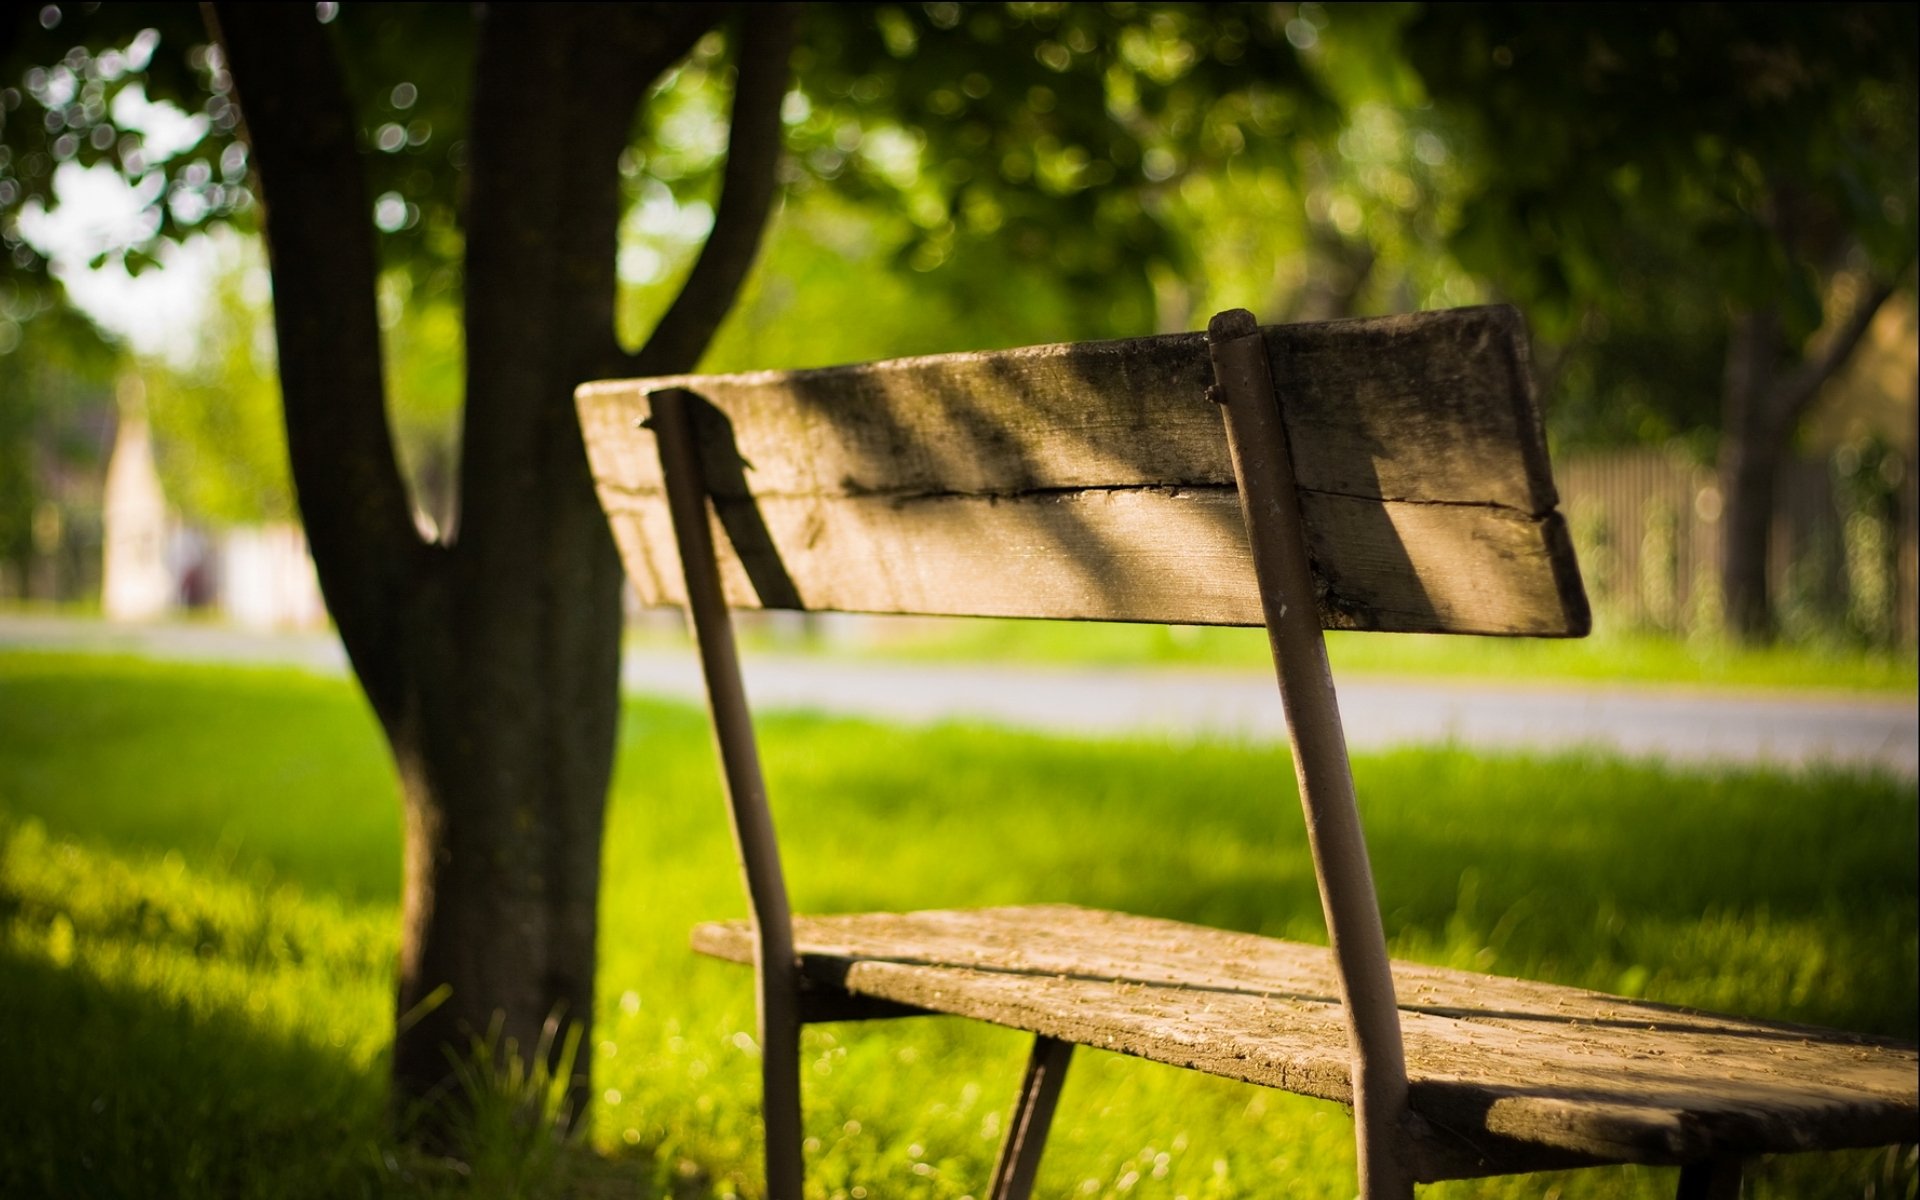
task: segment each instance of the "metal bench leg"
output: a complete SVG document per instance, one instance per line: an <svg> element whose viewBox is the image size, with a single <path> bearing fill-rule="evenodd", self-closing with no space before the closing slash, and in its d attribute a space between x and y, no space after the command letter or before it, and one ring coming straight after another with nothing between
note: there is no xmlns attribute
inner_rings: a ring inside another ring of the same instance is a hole
<svg viewBox="0 0 1920 1200"><path fill-rule="evenodd" d="M765 1140L765 1158L768 1200L801 1200L803 1174L800 1082L799 1023L786 1012L764 1013L761 1021L762 1047L763 1113Z"/></svg>
<svg viewBox="0 0 1920 1200"><path fill-rule="evenodd" d="M801 1200L801 1050L798 1037L781 1037L767 1028L760 1049L760 1084L766 1124L766 1200Z"/></svg>
<svg viewBox="0 0 1920 1200"><path fill-rule="evenodd" d="M1677 1200L1739 1200L1742 1189L1743 1164L1738 1158L1708 1160L1682 1166L1677 1192Z"/></svg>
<svg viewBox="0 0 1920 1200"><path fill-rule="evenodd" d="M1406 1126L1409 1096L1400 1014L1316 598L1318 593L1281 405L1265 341L1251 312L1233 310L1213 317L1207 334L1216 382L1209 394L1224 405L1228 442L1293 752L1298 788L1337 974L1351 1054L1358 1183L1365 1200L1412 1200L1414 1186Z"/></svg>
<svg viewBox="0 0 1920 1200"><path fill-rule="evenodd" d="M989 1200L1028 1200L1073 1048L1073 1043L1037 1035L988 1193Z"/></svg>
<svg viewBox="0 0 1920 1200"><path fill-rule="evenodd" d="M802 1166L799 1043L799 986L790 910L778 848L707 513L708 494L690 406L701 401L683 390L667 390L649 394L650 420L658 438L661 464L718 746L732 826L754 916L756 981L763 1080L763 1114L768 1200L801 1200Z"/></svg>

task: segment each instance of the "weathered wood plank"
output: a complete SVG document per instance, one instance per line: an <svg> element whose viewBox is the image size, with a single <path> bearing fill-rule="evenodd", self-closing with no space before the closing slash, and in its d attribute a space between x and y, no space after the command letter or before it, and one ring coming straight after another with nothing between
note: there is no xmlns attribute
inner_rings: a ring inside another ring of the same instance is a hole
<svg viewBox="0 0 1920 1200"><path fill-rule="evenodd" d="M644 442L621 447L621 434L646 411L633 400L647 391L678 386L699 393L732 418L739 452L751 465L755 495L994 493L1109 486L1231 485L1233 478L1217 409L1205 396L1212 379L1203 333L903 359L806 371L675 377L587 384L579 394L590 442L613 438L595 473L614 487L652 492L660 487L659 464ZM1555 503L1527 371L1524 327L1514 309L1491 307L1264 328L1303 488L1378 499L1495 504L1539 514ZM728 472L710 465L716 488Z"/></svg>
<svg viewBox="0 0 1920 1200"><path fill-rule="evenodd" d="M1238 502L1231 486L1158 491L1106 489L1009 497L851 497L825 511L816 498L770 497L753 506L720 500L716 531L728 601L736 607L791 607L817 610L1258 625L1262 616ZM1557 578L1547 569L1511 569L1516 559L1540 567L1565 533L1557 515L1534 521L1506 509L1373 502L1310 493L1303 497L1325 590L1322 622L1330 628L1552 635L1566 631ZM682 602L679 568L664 507L648 498L608 492L602 495L635 587L658 602ZM777 556L753 556L752 542L723 532L743 523L780 550Z"/></svg>
<svg viewBox="0 0 1920 1200"><path fill-rule="evenodd" d="M1920 1132L1920 1056L1911 1045L1787 1024L1740 1020L1543 984L1410 964L1395 964L1414 1108L1430 1128L1421 1177L1429 1179L1601 1161L1678 1164L1707 1158L1912 1141ZM802 919L795 928L804 971L815 983L1332 1100L1350 1101L1349 1057L1330 955L1320 948L1158 920L1058 906ZM747 962L750 944L741 925L719 924L697 929L694 944L704 952Z"/></svg>
<svg viewBox="0 0 1920 1200"><path fill-rule="evenodd" d="M642 427L648 391L684 386L715 406L702 432L708 479L724 527L730 600L740 606L1245 624L1261 619L1218 408L1205 398L1211 375L1202 334L917 359L814 371L609 382L582 387L578 401L596 478L642 600L661 605L680 600L655 447ZM1286 414L1329 627L1551 635L1584 633L1587 608L1555 501L1526 368L1524 330L1510 309L1473 310L1265 329Z"/></svg>

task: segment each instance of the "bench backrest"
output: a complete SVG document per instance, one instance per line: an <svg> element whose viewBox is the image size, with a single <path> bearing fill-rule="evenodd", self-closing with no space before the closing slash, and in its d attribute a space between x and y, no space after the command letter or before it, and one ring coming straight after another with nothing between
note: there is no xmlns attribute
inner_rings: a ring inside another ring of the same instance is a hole
<svg viewBox="0 0 1920 1200"><path fill-rule="evenodd" d="M1212 376L1205 334L1180 335L927 357L827 369L590 383L577 394L591 465L633 583L647 605L685 600L646 395L673 387L694 392L705 479L715 509L724 589L732 607L1256 625L1263 616L1219 409L1207 399ZM1508 307L1263 328L1296 473L1325 628L1578 637L1588 629L1587 605L1550 477L1520 316Z"/></svg>

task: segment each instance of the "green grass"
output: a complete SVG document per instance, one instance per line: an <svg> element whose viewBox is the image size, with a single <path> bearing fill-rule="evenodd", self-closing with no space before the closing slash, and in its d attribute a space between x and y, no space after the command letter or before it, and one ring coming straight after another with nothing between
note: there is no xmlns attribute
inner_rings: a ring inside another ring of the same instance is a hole
<svg viewBox="0 0 1920 1200"><path fill-rule="evenodd" d="M512 1194L508 1168L465 1170L395 1147L385 1132L382 1087L395 943L399 813L376 730L349 684L299 675L16 652L0 656L0 1196ZM1366 756L1355 762L1396 955L1765 1016L1913 1037L1920 1022L1920 818L1913 785L1875 774L1670 771L1598 756L1481 756L1447 748ZM765 724L765 749L797 905L809 910L1068 900L1318 941L1318 910L1288 763L1269 747L1073 741L963 727L903 732L864 722L788 716ZM629 703L607 837L599 1014L590 1054L599 1097L583 1149L562 1159L549 1182L574 1194L704 1198L757 1195L754 1046L747 972L687 952L688 925L744 913L703 720L687 707ZM1337 1107L1089 1051L1075 1057L1039 1194L1121 1198L1348 1197L1352 1189L1351 1123ZM805 1046L811 1195L846 1200L978 1196L1024 1056L1024 1038L962 1022L929 1020L810 1029ZM1749 1197L1915 1196L1912 1154L1818 1155L1764 1163ZM1624 1169L1431 1187L1423 1198L1670 1196L1672 1171Z"/></svg>
<svg viewBox="0 0 1920 1200"><path fill-rule="evenodd" d="M1339 674L1451 677L1503 683L1562 682L1667 685L1751 689L1812 689L1914 693L1920 686L1920 666L1914 653L1838 643L1746 647L1714 638L1685 639L1651 633L1606 629L1586 639L1562 640L1331 632L1328 636L1329 656ZM751 638L763 648L941 660L1017 661L1026 663L1267 669L1267 650L1264 630L1004 620L946 620L935 618L875 618L844 639L811 639L793 632L793 622L748 623Z"/></svg>

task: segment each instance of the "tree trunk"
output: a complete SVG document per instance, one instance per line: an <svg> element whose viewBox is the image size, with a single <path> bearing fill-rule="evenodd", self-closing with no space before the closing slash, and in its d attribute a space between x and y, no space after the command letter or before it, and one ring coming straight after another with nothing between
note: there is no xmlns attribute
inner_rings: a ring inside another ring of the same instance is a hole
<svg viewBox="0 0 1920 1200"><path fill-rule="evenodd" d="M1721 580L1724 621L1729 634L1742 642L1762 642L1772 635L1772 618L1768 574L1768 555L1782 432L1771 426L1767 392L1778 366L1780 339L1778 319L1771 313L1744 313L1735 318L1730 332L1723 398L1723 426L1718 465L1719 486L1723 502L1721 534Z"/></svg>
<svg viewBox="0 0 1920 1200"><path fill-rule="evenodd" d="M448 1095L456 1063L485 1038L525 1060L541 1047L555 1066L570 1025L591 1045L601 830L617 729L622 570L591 484L571 393L580 382L633 363L613 337L620 155L645 89L725 11L695 6L487 6L476 59L466 233L467 400L455 528L431 545L417 535L385 422L371 230L355 120L331 48L310 7L218 5L215 23L243 104L266 220L292 471L323 591L350 658L392 748L405 805L405 864L394 1078L401 1105ZM691 369L745 275L770 203L790 24L758 17L748 32L725 187L712 242L668 317L673 334L639 363L659 372ZM572 1061L573 1111L586 1096L589 1054ZM423 1132L443 1134L449 1109L430 1106Z"/></svg>
<svg viewBox="0 0 1920 1200"><path fill-rule="evenodd" d="M475 82L466 275L467 393L457 537L446 552L439 586L419 596L407 648L415 685L406 718L390 731L403 780L408 831L399 1009L416 1016L396 1036L393 1069L403 1095L430 1095L448 1076L448 1051L496 1030L524 1053L537 1044L548 1021L591 1028L602 817L617 724L621 570L592 488L570 394L601 359L613 325L619 153L626 142L639 91L691 38L663 47L586 10L496 6L483 19ZM575 1091L584 1092L588 1057L574 1061Z"/></svg>

